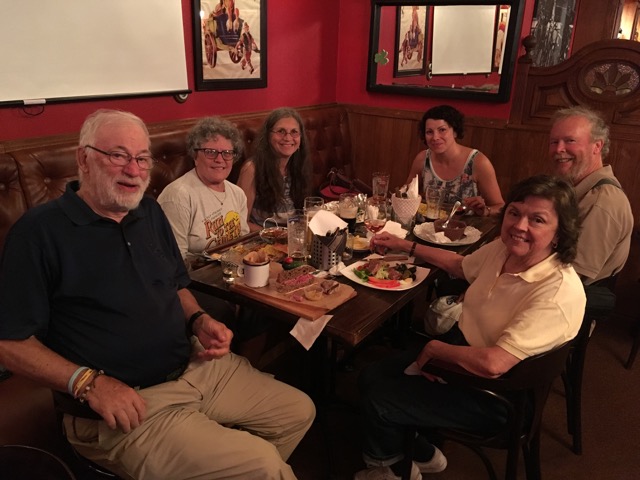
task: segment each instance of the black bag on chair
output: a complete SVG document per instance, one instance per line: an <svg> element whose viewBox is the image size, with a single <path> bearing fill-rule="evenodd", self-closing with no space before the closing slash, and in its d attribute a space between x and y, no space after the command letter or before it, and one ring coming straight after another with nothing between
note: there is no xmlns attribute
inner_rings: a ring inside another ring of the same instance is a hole
<svg viewBox="0 0 640 480"><path fill-rule="evenodd" d="M352 179L340 170L334 167L328 172L327 179L320 187L320 195L327 201L338 200L342 193L364 193L368 195L372 194L371 188L364 182L358 179Z"/></svg>

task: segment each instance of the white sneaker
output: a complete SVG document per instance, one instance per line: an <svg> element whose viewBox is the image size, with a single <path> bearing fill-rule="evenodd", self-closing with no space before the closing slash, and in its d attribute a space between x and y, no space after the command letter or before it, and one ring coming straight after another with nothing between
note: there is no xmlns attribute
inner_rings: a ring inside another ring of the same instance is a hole
<svg viewBox="0 0 640 480"><path fill-rule="evenodd" d="M418 467L420 473L437 473L443 471L447 466L447 460L443 453L435 446L435 452L432 459L426 462L420 462L414 461L414 465Z"/></svg>
<svg viewBox="0 0 640 480"><path fill-rule="evenodd" d="M401 480L401 477L396 475L389 466L383 467L374 467L359 471L354 475L354 480ZM411 475L411 480L422 480L421 472L415 462L412 462Z"/></svg>

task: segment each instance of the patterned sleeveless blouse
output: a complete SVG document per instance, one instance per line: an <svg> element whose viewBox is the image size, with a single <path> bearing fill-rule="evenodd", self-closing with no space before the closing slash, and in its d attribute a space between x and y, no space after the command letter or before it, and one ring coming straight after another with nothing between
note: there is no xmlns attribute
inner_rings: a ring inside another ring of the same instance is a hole
<svg viewBox="0 0 640 480"><path fill-rule="evenodd" d="M278 206L275 212L266 212L256 207L256 203L254 200L254 205L251 212L250 221L263 227L265 220L269 219L269 222L267 222L266 227L274 227L273 220L280 226L287 227L287 217L294 209L294 203L290 196L290 190L291 186L289 176L283 177L284 202Z"/></svg>
<svg viewBox="0 0 640 480"><path fill-rule="evenodd" d="M462 199L478 195L477 185L473 178L473 162L479 151L475 149L472 150L467 159L461 174L451 180L444 180L437 176L431 165L430 150L426 150L425 162L422 174L423 186L424 191L428 186L446 189L443 201L448 203L454 201L456 197Z"/></svg>

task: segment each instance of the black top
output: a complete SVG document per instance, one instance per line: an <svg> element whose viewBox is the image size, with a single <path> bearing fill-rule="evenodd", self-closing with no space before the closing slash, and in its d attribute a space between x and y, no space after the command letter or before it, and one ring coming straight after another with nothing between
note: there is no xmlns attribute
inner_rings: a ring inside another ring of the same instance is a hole
<svg viewBox="0 0 640 480"><path fill-rule="evenodd" d="M77 364L99 369L131 386L147 387L164 381L188 362L190 344L185 332L185 318L177 293L178 289L186 287L190 281L168 222L156 201L147 197L119 223L97 215L76 193L79 183L71 181L62 197L29 210L13 227L7 237L0 267L0 339L25 339L33 335L54 351Z"/></svg>

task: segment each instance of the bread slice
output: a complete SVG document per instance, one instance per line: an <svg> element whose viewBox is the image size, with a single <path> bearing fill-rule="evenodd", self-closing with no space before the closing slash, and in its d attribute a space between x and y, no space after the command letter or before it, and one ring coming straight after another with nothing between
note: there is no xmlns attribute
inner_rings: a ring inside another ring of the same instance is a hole
<svg viewBox="0 0 640 480"><path fill-rule="evenodd" d="M280 293L289 293L293 291L307 286L312 284L316 281L316 277L311 273L317 271L314 267L307 265L303 265L290 270L284 270L278 274L276 281L276 290Z"/></svg>

